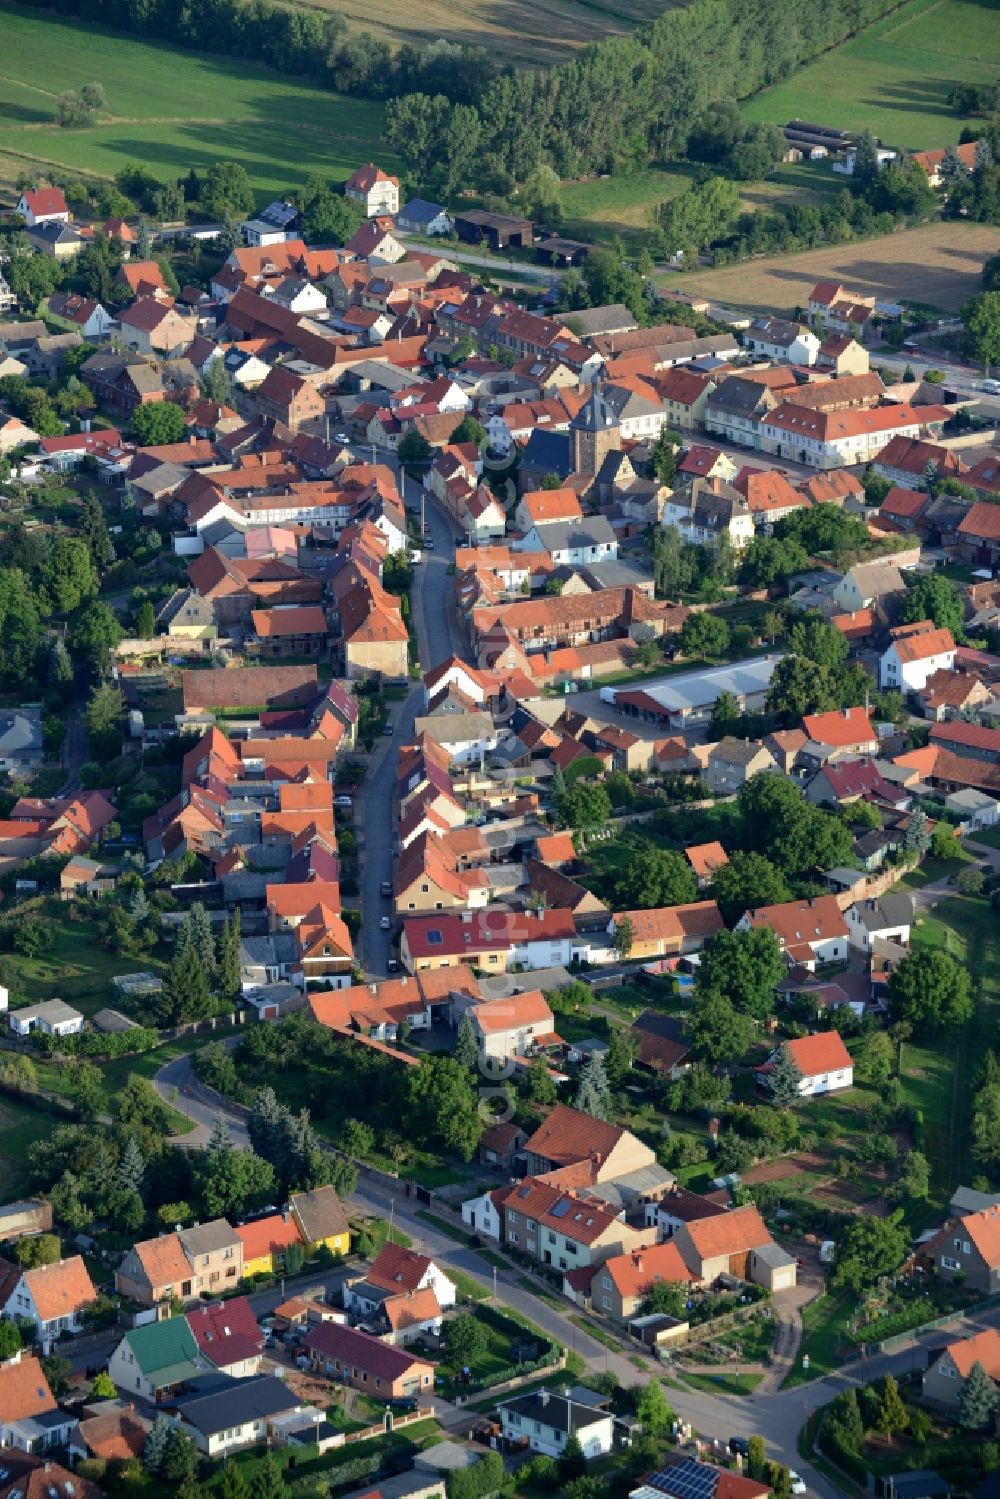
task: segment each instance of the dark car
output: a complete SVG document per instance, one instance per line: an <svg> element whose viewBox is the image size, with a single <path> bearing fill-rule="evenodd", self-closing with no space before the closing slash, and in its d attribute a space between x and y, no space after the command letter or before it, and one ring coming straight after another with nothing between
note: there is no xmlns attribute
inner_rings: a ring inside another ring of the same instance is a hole
<svg viewBox="0 0 1000 1499"><path fill-rule="evenodd" d="M748 1457L749 1453L749 1439L734 1436L730 1438L728 1445L729 1450L732 1455L744 1458Z"/></svg>

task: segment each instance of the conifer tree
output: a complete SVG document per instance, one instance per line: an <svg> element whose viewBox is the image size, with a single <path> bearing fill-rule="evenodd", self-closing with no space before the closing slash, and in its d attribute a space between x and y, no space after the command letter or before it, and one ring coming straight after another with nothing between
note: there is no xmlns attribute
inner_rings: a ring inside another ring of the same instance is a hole
<svg viewBox="0 0 1000 1499"><path fill-rule="evenodd" d="M959 1398L959 1423L968 1430L978 1430L988 1426L998 1403L998 1393L996 1385L980 1361L976 1359L965 1381Z"/></svg>

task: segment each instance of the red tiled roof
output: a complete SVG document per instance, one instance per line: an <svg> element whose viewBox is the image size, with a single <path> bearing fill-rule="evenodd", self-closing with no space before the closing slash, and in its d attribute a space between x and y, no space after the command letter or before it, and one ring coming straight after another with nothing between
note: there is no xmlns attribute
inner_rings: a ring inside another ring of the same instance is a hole
<svg viewBox="0 0 1000 1499"><path fill-rule="evenodd" d="M805 1079L853 1067L852 1059L838 1032L832 1030L791 1040L785 1043L786 1048Z"/></svg>
<svg viewBox="0 0 1000 1499"><path fill-rule="evenodd" d="M392 1383L416 1370L432 1375L434 1365L402 1349L395 1347L359 1330L331 1323L325 1323L307 1332L305 1346L331 1360L338 1359L341 1363Z"/></svg>
<svg viewBox="0 0 1000 1499"><path fill-rule="evenodd" d="M389 1241L381 1249L372 1264L366 1278L373 1285L389 1290L416 1290L434 1262L429 1257Z"/></svg>
<svg viewBox="0 0 1000 1499"><path fill-rule="evenodd" d="M805 732L813 742L833 747L846 747L876 741L877 736L868 713L864 707L852 707L845 710L837 710L805 716L802 721Z"/></svg>
<svg viewBox="0 0 1000 1499"><path fill-rule="evenodd" d="M962 1378L967 1378L974 1363L979 1362L992 1379L1000 1378L1000 1331L991 1327L969 1337L958 1339L945 1347L944 1354L950 1357Z"/></svg>

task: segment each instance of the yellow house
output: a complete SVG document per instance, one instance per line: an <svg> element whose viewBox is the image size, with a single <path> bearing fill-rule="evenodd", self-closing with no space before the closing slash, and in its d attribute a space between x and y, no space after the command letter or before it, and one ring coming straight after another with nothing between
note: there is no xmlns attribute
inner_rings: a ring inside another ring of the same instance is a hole
<svg viewBox="0 0 1000 1499"><path fill-rule="evenodd" d="M304 1242L306 1258L313 1258L323 1246L332 1253L346 1256L350 1248L350 1232L346 1213L333 1186L324 1186L311 1191L292 1195L289 1204L291 1216Z"/></svg>
<svg viewBox="0 0 1000 1499"><path fill-rule="evenodd" d="M249 1223L235 1230L243 1246L243 1278L259 1274L272 1274L283 1268L286 1250L290 1245L303 1243L303 1236L289 1211Z"/></svg>

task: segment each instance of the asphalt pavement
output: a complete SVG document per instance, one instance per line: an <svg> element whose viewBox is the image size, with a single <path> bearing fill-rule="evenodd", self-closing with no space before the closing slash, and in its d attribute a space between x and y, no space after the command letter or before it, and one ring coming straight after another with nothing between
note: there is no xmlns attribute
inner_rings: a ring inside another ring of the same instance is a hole
<svg viewBox="0 0 1000 1499"><path fill-rule="evenodd" d="M703 1436L724 1443L732 1436L763 1435L770 1456L796 1469L819 1499L841 1499L836 1488L798 1453L798 1434L809 1413L842 1392L892 1372L897 1378L921 1371L944 1336L966 1336L989 1327L1000 1329L1000 1306L968 1318L957 1318L946 1334L940 1328L918 1335L890 1355L875 1354L842 1367L837 1373L792 1389L744 1397L715 1394L686 1388L664 1367L635 1350L628 1355L606 1347L571 1319L578 1314L568 1302L561 1306L535 1296L530 1276L517 1268L490 1264L480 1255L416 1214L421 1211L402 1180L395 1183L363 1174L351 1203L392 1221L410 1237L415 1248L434 1257L444 1270L457 1268L568 1348L580 1355L591 1371L610 1370L625 1385L643 1383L658 1373L672 1380L666 1392L671 1406ZM153 1081L167 1098L180 1080L181 1106L207 1131L220 1113L228 1119L234 1143L245 1145L245 1129L231 1105L196 1085L189 1094L182 1086L191 1061L186 1057L162 1070ZM77 1358L77 1367L94 1367L108 1358L116 1340L109 1340L107 1348L91 1348ZM283 1298L280 1289L250 1299L259 1316L268 1313ZM175 1145L192 1144L192 1136L175 1138ZM306 1277L304 1283L314 1284L321 1277ZM344 1274L331 1271L330 1282Z"/></svg>
<svg viewBox="0 0 1000 1499"><path fill-rule="evenodd" d="M400 744L412 739L415 718L424 711L423 684L416 683L402 703L389 705L393 733L372 753L364 780L355 797L355 823L360 834L362 935L360 945L366 977L376 979L387 976L387 963L395 951L395 932L381 928L382 918L392 915L392 900L381 893L382 884L393 880L395 871L396 819L394 796ZM417 639L418 660L423 673L454 655L468 654L457 617L449 565L453 562L457 531L436 504L425 496L424 524L435 545L422 549L422 560L414 566L411 593L411 615ZM412 511L420 503L420 489L413 479L401 473L406 501Z"/></svg>

